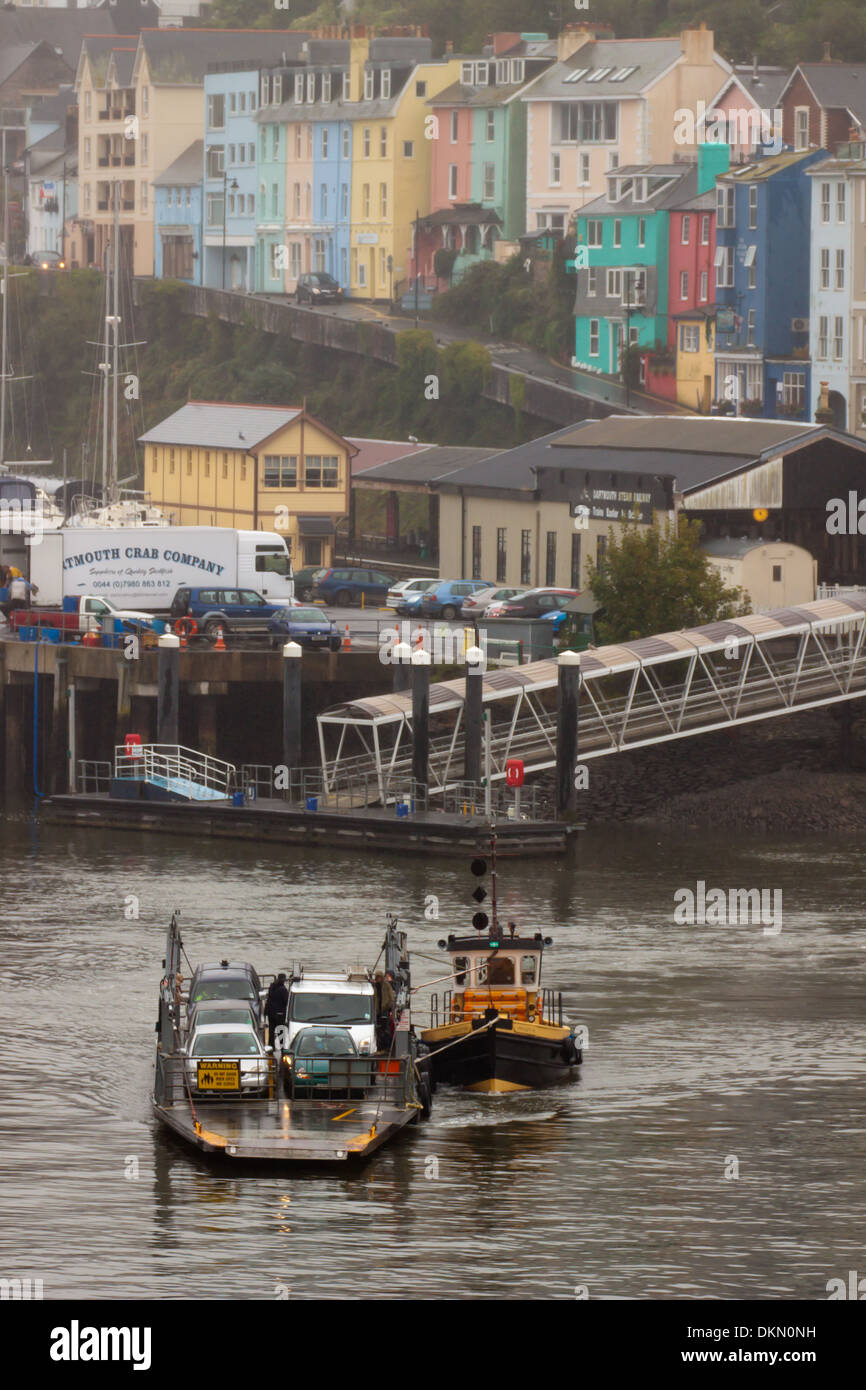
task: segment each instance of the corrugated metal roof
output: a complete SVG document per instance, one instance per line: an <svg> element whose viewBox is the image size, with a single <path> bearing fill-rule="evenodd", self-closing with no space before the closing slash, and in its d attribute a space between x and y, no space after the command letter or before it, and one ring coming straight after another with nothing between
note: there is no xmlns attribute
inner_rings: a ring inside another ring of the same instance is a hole
<svg viewBox="0 0 866 1390"><path fill-rule="evenodd" d="M752 459L790 439L821 430L821 426L785 421L760 420L749 417L713 417L686 418L675 416L647 417L611 416L604 420L590 422L574 429L571 435L566 432L551 440L553 448L650 450L659 449L696 454L724 455ZM554 457L550 466L557 465Z"/></svg>
<svg viewBox="0 0 866 1390"><path fill-rule="evenodd" d="M253 448L301 415L300 408L190 402L140 437L138 442L183 446L187 445L231 449Z"/></svg>

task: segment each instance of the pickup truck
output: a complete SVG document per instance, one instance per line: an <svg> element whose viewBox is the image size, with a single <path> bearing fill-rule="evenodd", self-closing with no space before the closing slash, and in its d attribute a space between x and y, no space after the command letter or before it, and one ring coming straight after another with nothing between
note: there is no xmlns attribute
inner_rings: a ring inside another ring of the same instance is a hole
<svg viewBox="0 0 866 1390"><path fill-rule="evenodd" d="M13 610L9 615L10 626L16 630L23 626L57 629L65 633L100 632L104 619L113 618L121 620L131 628L153 626L153 615L137 611L117 609L111 601L100 597L82 596L65 599L62 609L35 606Z"/></svg>

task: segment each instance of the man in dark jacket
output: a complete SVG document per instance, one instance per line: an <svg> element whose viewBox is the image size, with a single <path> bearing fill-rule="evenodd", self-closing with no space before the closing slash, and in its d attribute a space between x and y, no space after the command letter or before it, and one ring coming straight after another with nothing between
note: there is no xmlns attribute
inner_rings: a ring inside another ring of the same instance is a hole
<svg viewBox="0 0 866 1390"><path fill-rule="evenodd" d="M269 1042L271 1046L275 1045L276 1030L280 1025L285 1023L288 1001L288 991L285 983L286 975L281 972L269 987L265 1005L269 1034Z"/></svg>

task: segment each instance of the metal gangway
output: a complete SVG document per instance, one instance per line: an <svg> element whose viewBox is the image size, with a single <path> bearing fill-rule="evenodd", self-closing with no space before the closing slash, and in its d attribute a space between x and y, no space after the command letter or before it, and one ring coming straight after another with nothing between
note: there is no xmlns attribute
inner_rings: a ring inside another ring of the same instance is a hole
<svg viewBox="0 0 866 1390"><path fill-rule="evenodd" d="M581 652L578 708L579 758L583 761L866 696L866 592L845 595ZM522 758L527 772L553 768L556 762L558 662L554 658L472 677L481 680L491 782L504 779L509 758ZM408 691L363 698L336 707L317 717L321 763L325 786L347 773L375 775L379 797L385 801L390 783L404 779L412 763L412 696ZM430 797L457 785L464 770L463 721L465 678L430 685Z"/></svg>
<svg viewBox="0 0 866 1390"><path fill-rule="evenodd" d="M138 744L130 746L116 745L114 752L114 779L145 782L190 800L200 801L225 800L231 797L237 782L237 771L234 765L180 745Z"/></svg>

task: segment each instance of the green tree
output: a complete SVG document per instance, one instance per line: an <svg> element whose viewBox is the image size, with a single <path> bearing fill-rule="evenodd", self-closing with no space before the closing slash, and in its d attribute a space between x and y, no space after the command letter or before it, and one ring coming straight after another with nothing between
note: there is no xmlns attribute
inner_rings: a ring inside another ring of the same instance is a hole
<svg viewBox="0 0 866 1390"><path fill-rule="evenodd" d="M700 547L701 523L680 517L677 532L669 522L663 527L656 519L650 527L635 522L627 523L618 536L611 527L606 552L600 567L589 561L591 591L604 610L597 624L599 640L604 644L632 640L653 634L680 630L736 616L751 611L741 589L728 587Z"/></svg>

